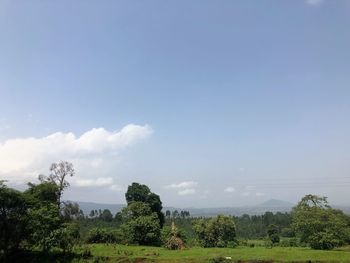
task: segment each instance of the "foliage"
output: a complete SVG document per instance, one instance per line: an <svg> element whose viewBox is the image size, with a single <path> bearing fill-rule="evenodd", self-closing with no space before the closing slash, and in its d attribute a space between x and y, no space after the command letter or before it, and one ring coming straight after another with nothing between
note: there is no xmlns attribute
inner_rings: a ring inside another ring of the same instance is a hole
<svg viewBox="0 0 350 263"><path fill-rule="evenodd" d="M40 184L28 183L28 188L25 192L25 193L29 198L33 199L32 201L37 203L39 202L43 204L50 203L56 203L58 198L58 194L59 190L57 185L53 182L41 181Z"/></svg>
<svg viewBox="0 0 350 263"><path fill-rule="evenodd" d="M80 210L79 206L77 203L69 202L64 202L64 205L62 209L61 213L65 221L68 221L84 217L82 210Z"/></svg>
<svg viewBox="0 0 350 263"><path fill-rule="evenodd" d="M277 226L279 231L283 237L286 233L289 237L293 237L295 235L293 231L288 232L288 234L283 230L286 228L290 228L291 223L292 219L290 213L284 213L278 212L276 213L266 212L262 215L253 215L251 216L246 214L235 218L234 217L237 231L237 237L240 238L254 239L261 238L265 238L268 234L267 232L269 225L273 224Z"/></svg>
<svg viewBox="0 0 350 263"><path fill-rule="evenodd" d="M121 213L116 215L117 219L123 222L122 229L127 236L128 234L130 243L136 243L142 245L160 245L160 231L164 221L164 214L161 212L162 206L159 196L151 192L147 186L136 183L132 183L129 187L125 195L128 206L123 209Z"/></svg>
<svg viewBox="0 0 350 263"><path fill-rule="evenodd" d="M158 217L156 213L152 213L151 215L140 216L131 219L122 225L123 231L129 236L131 243L136 243L142 245L159 245L160 241L160 226Z"/></svg>
<svg viewBox="0 0 350 263"><path fill-rule="evenodd" d="M143 216L147 216L152 214L151 208L150 207L147 203L139 201L133 201L129 203L128 206L122 209L121 216L122 221L126 221L130 219L135 219L138 217Z"/></svg>
<svg viewBox="0 0 350 263"><path fill-rule="evenodd" d="M186 248L185 243L186 237L185 237L183 232L179 231L174 222L172 222L172 224L171 228L167 227L162 229L162 240L165 248L172 250L179 250L184 249Z"/></svg>
<svg viewBox="0 0 350 263"><path fill-rule="evenodd" d="M147 203L151 209L152 211L156 213L159 220L160 226L162 229L164 222L164 215L162 211L162 203L160 199L159 195L156 194L151 192L148 186L133 182L128 188L125 197L128 205L133 202L140 202Z"/></svg>
<svg viewBox="0 0 350 263"><path fill-rule="evenodd" d="M58 215L58 209L56 204L49 203L44 205L35 207L29 211L29 222L28 227L31 234L30 235L29 242L34 246L45 251L47 251L57 244L57 237L59 236L58 232L57 232L61 224L61 220Z"/></svg>
<svg viewBox="0 0 350 263"><path fill-rule="evenodd" d="M56 184L58 188L57 197L57 205L60 210L61 202L61 197L65 188L69 187L69 183L66 179L66 177L70 177L74 176L75 172L74 168L72 163L65 161L61 161L57 163L52 163L50 167L50 175L47 177L43 175L39 175L39 180L42 182L50 182Z"/></svg>
<svg viewBox="0 0 350 263"><path fill-rule="evenodd" d="M272 243L273 244L279 243L280 242L280 238L278 234L278 227L276 225L272 224L271 224L268 229L268 236L270 240Z"/></svg>
<svg viewBox="0 0 350 263"><path fill-rule="evenodd" d="M28 218L27 215L28 207L29 205L25 197L22 193L18 191L7 187L4 183L0 182L0 249L6 253L11 250L18 249L22 240L26 238L27 234L26 227Z"/></svg>
<svg viewBox="0 0 350 263"><path fill-rule="evenodd" d="M87 243L122 243L125 239L122 232L119 230L114 230L103 228L92 228L88 233L86 240Z"/></svg>
<svg viewBox="0 0 350 263"><path fill-rule="evenodd" d="M101 214L100 218L105 221L109 222L113 220L113 216L109 209L104 209Z"/></svg>
<svg viewBox="0 0 350 263"><path fill-rule="evenodd" d="M293 221L293 227L299 236L300 236L301 242L305 242L315 249L332 249L344 245L349 238L349 221L347 216L342 211L333 209L328 205L327 198L313 195L306 195L292 211Z"/></svg>
<svg viewBox="0 0 350 263"><path fill-rule="evenodd" d="M65 176L60 177L60 172L54 169L59 169L60 165L56 166L52 164L51 168L52 176L45 179L41 175L39 179L39 184L28 183L28 189L22 192L6 187L3 182L0 182L0 252L3 251L6 255L10 250L25 249L30 249L41 250L47 252L54 248L58 248L65 252L70 251L79 238L79 231L76 224L68 224L64 222L65 217L61 217L60 210L58 203L63 190L69 184L64 179ZM56 177L61 179L61 186L55 181ZM66 175L72 173L72 169L66 169ZM65 167L69 164L63 161ZM79 210L78 206L73 207Z"/></svg>
<svg viewBox="0 0 350 263"><path fill-rule="evenodd" d="M204 247L227 247L229 241L234 241L236 236L236 230L234 221L232 217L221 215L217 215L219 216L209 219L210 220L201 219L194 223L194 229L200 241Z"/></svg>
<svg viewBox="0 0 350 263"><path fill-rule="evenodd" d="M164 226L162 230L161 231L161 240L162 244L165 244L167 239L172 235L172 226ZM176 226L175 221L174 223L176 227L176 236L177 236L182 239L182 240L185 244L187 243L189 239L186 231L183 229Z"/></svg>

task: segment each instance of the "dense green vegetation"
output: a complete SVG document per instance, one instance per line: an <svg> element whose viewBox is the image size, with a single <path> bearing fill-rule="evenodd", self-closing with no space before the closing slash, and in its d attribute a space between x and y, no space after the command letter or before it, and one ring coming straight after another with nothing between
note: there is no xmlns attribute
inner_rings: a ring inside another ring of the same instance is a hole
<svg viewBox="0 0 350 263"><path fill-rule="evenodd" d="M350 217L341 211L330 207L325 197L306 195L290 213L275 213L267 212L262 215L244 215L239 217L219 215L211 218L194 218L186 211L162 212L162 203L160 197L151 191L148 186L132 182L125 195L127 206L115 215L108 210L94 210L85 216L77 204L60 200L63 192L69 185L67 178L74 175L73 165L67 162L61 162L50 166L50 176L39 176L39 184L29 183L27 189L23 192L7 187L4 181L0 181L0 261L27 262L69 262L73 261L101 262L111 260L129 260L137 262L151 260L162 262L201 262L205 261L222 262L233 260L278 260L282 261L329 260L344 262L350 261L350 252L346 246L350 244ZM315 252L316 250L335 250L326 252Z"/></svg>

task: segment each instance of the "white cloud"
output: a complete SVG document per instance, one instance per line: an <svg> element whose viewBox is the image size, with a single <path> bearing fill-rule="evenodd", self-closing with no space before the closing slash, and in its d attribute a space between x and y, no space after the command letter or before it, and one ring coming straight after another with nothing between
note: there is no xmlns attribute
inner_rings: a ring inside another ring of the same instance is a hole
<svg viewBox="0 0 350 263"><path fill-rule="evenodd" d="M96 186L98 187L105 186L113 184L113 178L109 177L99 177L95 179L75 179L73 185L74 185L78 187L87 187Z"/></svg>
<svg viewBox="0 0 350 263"><path fill-rule="evenodd" d="M224 192L228 193L232 193L235 192L235 188L231 186L230 186L226 188L225 187Z"/></svg>
<svg viewBox="0 0 350 263"><path fill-rule="evenodd" d="M97 182L102 185L104 180L96 181L111 172L111 168L118 162L117 154L123 149L137 142L145 139L152 134L152 129L147 125L142 126L130 124L117 131L108 131L103 128L94 128L84 133L79 137L72 133L57 132L45 137L35 138L34 137L9 139L0 144L0 177L12 182L25 182L35 179L39 173L47 174L49 165L60 160L65 160L73 162L75 168L78 176L85 176L85 178L79 178L80 183L76 180L80 185L88 185ZM105 170L100 171L102 165Z"/></svg>
<svg viewBox="0 0 350 263"><path fill-rule="evenodd" d="M166 189L175 189L177 190L177 194L182 196L187 195L195 194L196 193L196 189L195 188L198 184L197 182L191 181L185 181L183 182L170 184L170 185L165 186Z"/></svg>
<svg viewBox="0 0 350 263"><path fill-rule="evenodd" d="M193 181L183 181L185 182L181 182L176 184L174 183L166 186L166 188L178 189L182 189L191 188L197 186L198 183Z"/></svg>
<svg viewBox="0 0 350 263"><path fill-rule="evenodd" d="M122 187L119 185L114 184L110 186L110 189L114 191L118 192L122 191Z"/></svg>
<svg viewBox="0 0 350 263"><path fill-rule="evenodd" d="M321 4L323 1L324 0L306 0L306 3L310 5L315 5L313 6Z"/></svg>
<svg viewBox="0 0 350 263"><path fill-rule="evenodd" d="M178 195L184 196L185 195L191 195L196 193L196 190L192 188L188 188L188 189L179 190L178 193Z"/></svg>

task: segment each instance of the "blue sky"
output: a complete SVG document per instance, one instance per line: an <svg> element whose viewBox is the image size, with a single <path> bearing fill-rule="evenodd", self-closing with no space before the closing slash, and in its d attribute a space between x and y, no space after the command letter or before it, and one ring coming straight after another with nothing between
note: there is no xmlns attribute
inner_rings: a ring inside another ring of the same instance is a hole
<svg viewBox="0 0 350 263"><path fill-rule="evenodd" d="M24 181L33 180L39 172L47 173L49 163L67 158L76 165L77 174L65 197L76 200L121 203L126 186L133 181L146 183L159 194L166 205L207 207L252 204L272 198L296 202L303 194L312 193L327 195L333 203L343 204L350 198L350 102L350 4L347 0L232 1L13 1L1 0L0 5L0 155L0 176L21 189Z"/></svg>

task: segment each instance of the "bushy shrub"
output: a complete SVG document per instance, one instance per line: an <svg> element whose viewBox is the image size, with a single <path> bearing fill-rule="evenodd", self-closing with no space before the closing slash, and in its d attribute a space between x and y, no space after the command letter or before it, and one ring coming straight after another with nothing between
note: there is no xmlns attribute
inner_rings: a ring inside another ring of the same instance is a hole
<svg viewBox="0 0 350 263"><path fill-rule="evenodd" d="M316 249L320 249L327 250L344 245L344 243L336 236L332 233L326 232L318 232L320 233L316 233L309 237L309 244L311 248Z"/></svg>
<svg viewBox="0 0 350 263"><path fill-rule="evenodd" d="M124 243L124 237L123 233L119 230L114 230L99 228L92 228L88 233L86 240L87 243Z"/></svg>
<svg viewBox="0 0 350 263"><path fill-rule="evenodd" d="M80 247L82 248L78 251L77 252L83 259L87 259L91 257L92 255L91 251L89 247L85 245L86 246Z"/></svg>
<svg viewBox="0 0 350 263"><path fill-rule="evenodd" d="M296 247L300 246L300 243L298 239L294 237L295 238L290 238L282 239L280 243L279 242L279 246L284 247Z"/></svg>
<svg viewBox="0 0 350 263"><path fill-rule="evenodd" d="M283 237L287 237L292 238L290 237L295 237L295 233L292 228L283 228L281 231L281 236Z"/></svg>
<svg viewBox="0 0 350 263"><path fill-rule="evenodd" d="M236 236L236 229L234 219L229 216L219 215L208 220L202 219L195 222L193 227L196 234L203 247L226 247L229 241L234 241Z"/></svg>
<svg viewBox="0 0 350 263"><path fill-rule="evenodd" d="M239 241L238 240L234 240L232 241L228 241L227 243L227 247L230 248L235 248L239 246Z"/></svg>

